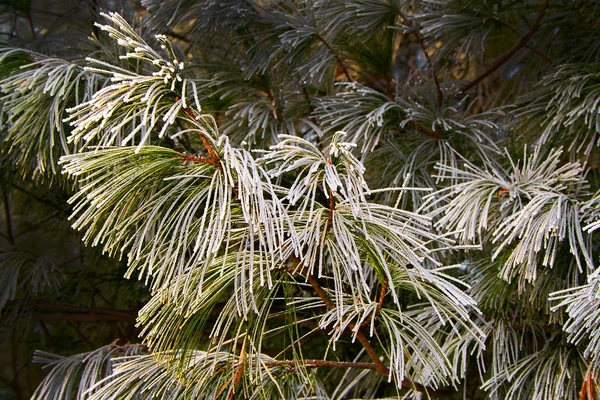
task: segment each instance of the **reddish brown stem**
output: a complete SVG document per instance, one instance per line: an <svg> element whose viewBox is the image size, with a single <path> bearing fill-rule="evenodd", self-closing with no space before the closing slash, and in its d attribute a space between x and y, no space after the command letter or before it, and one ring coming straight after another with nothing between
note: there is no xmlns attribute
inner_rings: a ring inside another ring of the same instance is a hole
<svg viewBox="0 0 600 400"><path fill-rule="evenodd" d="M383 305L383 302L387 292L387 286L386 282L382 282L381 291L380 289L380 294L377 306L377 311L378 313L381 309Z"/></svg>
<svg viewBox="0 0 600 400"><path fill-rule="evenodd" d="M533 25L529 31L517 44L501 57L490 67L480 75L460 89L461 92L465 92L471 89L490 75L515 55L520 50L524 47L531 38L539 26L549 4L549 0L545 0L543 7Z"/></svg>
<svg viewBox="0 0 600 400"><path fill-rule="evenodd" d="M380 359L377 353L368 339L359 329L356 329L356 324L350 322L348 325L352 332L356 331L356 337L363 347L369 357L373 362L374 366L373 368L381 374L387 377L390 373L389 369ZM307 274L307 279L311 286L319 296L324 303L331 309L335 308L335 305L321 286L316 278L311 274ZM435 394L438 392L425 388L423 385L413 382L406 378L402 382L402 387L424 393Z"/></svg>
<svg viewBox="0 0 600 400"><path fill-rule="evenodd" d="M37 40L37 36L35 30L32 18L30 14L26 14L28 15L26 16L29 26L31 32L33 37L33 40Z"/></svg>
<svg viewBox="0 0 600 400"><path fill-rule="evenodd" d="M182 162L199 162L207 164L213 165L213 161L208 157L198 156L194 156L183 154L181 156Z"/></svg>
<svg viewBox="0 0 600 400"><path fill-rule="evenodd" d="M578 400L595 400L595 384L592 375L589 370L583 382L579 395Z"/></svg>
<svg viewBox="0 0 600 400"><path fill-rule="evenodd" d="M265 92L273 108L275 116L276 119L281 120L282 120L282 116L281 111L278 106L273 93L271 89L267 87L265 90Z"/></svg>
<svg viewBox="0 0 600 400"><path fill-rule="evenodd" d="M228 395L227 400L232 400L235 394L235 391L241 380L244 374L244 369L245 347L245 342L241 349L239 358L239 362L234 373L233 382L232 388Z"/></svg>
<svg viewBox="0 0 600 400"><path fill-rule="evenodd" d="M12 218L10 209L9 200L9 196L5 190L3 193L3 198L5 217L6 231L7 239L11 245L15 245L15 240L13 232L12 222Z"/></svg>
<svg viewBox="0 0 600 400"><path fill-rule="evenodd" d="M413 29L412 33L415 37L424 54L428 67L430 70L436 89L436 93L438 105L441 106L443 103L443 95L437 75L434 69L427 51L423 40L416 25L417 24L413 24ZM397 14L407 23L410 21L400 12Z"/></svg>
<svg viewBox="0 0 600 400"><path fill-rule="evenodd" d="M525 43L524 47L531 51L535 54L537 55L549 64L553 63L552 59L548 56L535 48ZM516 28L515 28L508 24L500 22L501 24L513 32L518 34L519 33Z"/></svg>
<svg viewBox="0 0 600 400"><path fill-rule="evenodd" d="M353 80L350 75L347 69L341 59L337 54L335 51L324 38L319 35L317 35L317 39L322 43L333 56L335 59L339 67L342 71L346 78L348 82L352 82Z"/></svg>
<svg viewBox="0 0 600 400"><path fill-rule="evenodd" d="M301 366L305 368L319 368L323 367L342 368L351 368L368 369L375 370L376 368L375 363L347 362L332 361L322 360L287 360L283 361L273 361L265 362L264 365L269 366L289 366L294 367Z"/></svg>
<svg viewBox="0 0 600 400"><path fill-rule="evenodd" d="M203 134L199 135L202 142L205 147L207 152L209 156L208 158L201 157L197 157L197 161L205 162L213 166L222 172L222 168L220 162L220 158L214 149L211 144ZM184 111L192 120L197 121L199 117L192 109L185 107L187 108L183 108Z"/></svg>
<svg viewBox="0 0 600 400"><path fill-rule="evenodd" d="M413 126L419 131L423 133L432 139L437 140L442 140L443 138L443 134L436 132L433 131L423 126L416 121L412 120L414 121L410 121Z"/></svg>

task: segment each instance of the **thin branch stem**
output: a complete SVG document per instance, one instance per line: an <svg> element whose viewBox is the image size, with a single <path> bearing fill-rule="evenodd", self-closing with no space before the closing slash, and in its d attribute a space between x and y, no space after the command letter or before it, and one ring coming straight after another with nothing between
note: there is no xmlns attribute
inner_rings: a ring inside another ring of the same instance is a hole
<svg viewBox="0 0 600 400"><path fill-rule="evenodd" d="M378 312L382 309L383 305L383 302L387 292L387 285L385 281L383 282L382 283L379 298L377 306L377 312Z"/></svg>
<svg viewBox="0 0 600 400"><path fill-rule="evenodd" d="M485 79L494 72L501 66L509 60L520 50L524 47L531 38L539 26L549 4L549 0L545 0L542 9L539 13L537 18L530 30L517 44L501 57L496 62L480 75L460 89L461 92L465 92L469 90Z"/></svg>
<svg viewBox="0 0 600 400"><path fill-rule="evenodd" d="M353 80L350 75L346 67L341 59L335 51L331 46L322 36L318 35L317 34L317 39L325 46L328 51L332 54L343 73L348 81L348 82L352 82Z"/></svg>
<svg viewBox="0 0 600 400"><path fill-rule="evenodd" d="M53 208L61 212L65 212L65 210L58 205L45 199L26 189L14 183L9 184L16 189L36 200L42 204L44 204Z"/></svg>
<svg viewBox="0 0 600 400"><path fill-rule="evenodd" d="M28 22L30 30L32 34L34 42L36 39L37 41L37 36L35 30L31 14L27 14L26 18Z"/></svg>
<svg viewBox="0 0 600 400"><path fill-rule="evenodd" d="M596 399L595 385L591 371L588 371L587 375L583 382L579 395L578 400L592 400Z"/></svg>
<svg viewBox="0 0 600 400"><path fill-rule="evenodd" d="M189 39L185 36L181 34L175 32L171 30L167 30L165 33L165 34L178 40L183 41L187 43L191 43L191 40Z"/></svg>
<svg viewBox="0 0 600 400"><path fill-rule="evenodd" d="M27 229L23 229L19 230L19 233L15 235L15 239L25 235L30 232L37 230L42 229L41 226L48 222L58 218L60 214L59 212L54 212L42 220L38 223L28 227Z"/></svg>
<svg viewBox="0 0 600 400"><path fill-rule="evenodd" d="M264 90L273 108L275 118L279 120L282 120L282 114L280 108L277 104L275 97L271 88L267 86Z"/></svg>
<svg viewBox="0 0 600 400"><path fill-rule="evenodd" d="M412 26L413 30L411 32L415 37L424 54L429 69L433 78L436 89L436 95L438 104L440 107L443 103L443 95L437 75L434 69L429 56L426 49L425 44L422 37L419 32L419 28L415 25L417 24L413 22ZM408 25L409 21L407 18L402 12L398 11L398 14Z"/></svg>
<svg viewBox="0 0 600 400"><path fill-rule="evenodd" d="M72 327L80 338L86 342L90 347L90 349L94 349L96 347L92 341L86 336L80 328L80 327L76 325L73 321L67 321L68 325Z"/></svg>
<svg viewBox="0 0 600 400"><path fill-rule="evenodd" d="M13 386L16 398L20 400L25 398L21 390L19 383L19 373L17 355L18 346L16 336L16 328L11 329L11 338L12 344L11 342L12 347L11 354L11 361L13 377Z"/></svg>
<svg viewBox="0 0 600 400"><path fill-rule="evenodd" d="M524 47L531 51L547 62L549 64L553 64L553 60L548 56L539 50L533 47L528 44L525 44ZM504 22L500 21L499 22L500 24L515 33L519 34L518 30L512 26Z"/></svg>
<svg viewBox="0 0 600 400"><path fill-rule="evenodd" d="M301 366L305 368L321 368L325 367L334 368L350 368L367 369L376 370L376 365L373 363L349 362L332 361L322 360L286 360L284 361L274 361L264 362L264 366L287 366L296 367Z"/></svg>
<svg viewBox="0 0 600 400"><path fill-rule="evenodd" d="M333 191L330 187L329 190L329 213L325 229L325 232L323 236L323 242L331 229L333 221L333 216L336 208L336 204ZM327 160L329 161L327 162L331 164L331 160Z"/></svg>
<svg viewBox="0 0 600 400"><path fill-rule="evenodd" d="M12 222L10 209L9 198L7 193L3 190L3 198L5 217L6 229L6 233L8 240L11 245L15 245L15 238L13 232Z"/></svg>
<svg viewBox="0 0 600 400"><path fill-rule="evenodd" d="M425 127L418 122L413 120L409 122L420 132L423 133L429 137L430 138L436 140L442 140L443 138L443 134L436 132L433 131Z"/></svg>
<svg viewBox="0 0 600 400"><path fill-rule="evenodd" d="M246 341L244 340L240 353L239 358L239 362L234 373L232 388L227 397L227 400L233 400L235 393L237 387L241 381L244 374L244 359L246 354L245 349Z"/></svg>
<svg viewBox="0 0 600 400"><path fill-rule="evenodd" d="M365 350L374 363L375 365L375 369L383 375L388 376L390 371L388 367L383 364L372 345L362 332L357 331L356 337L362 345ZM335 309L335 305L326 292L319 283L316 277L307 272L307 279L311 286L319 296L324 303L331 309ZM349 324L350 329L354 329L356 325L352 323Z"/></svg>
<svg viewBox="0 0 600 400"><path fill-rule="evenodd" d="M200 157L196 157L195 161L199 161L204 162L213 166L221 172L223 172L222 167L220 163L220 158L208 140L203 134L199 135L202 142L206 149L209 156L208 158ZM198 121L198 118L202 118L190 108L186 107L182 110L194 121Z"/></svg>
<svg viewBox="0 0 600 400"><path fill-rule="evenodd" d="M49 312L43 313L35 313L32 318L39 320L70 321L89 321L112 320L135 320L137 314L137 310L116 310L104 308L85 307L44 303L40 301L26 301L24 305L36 310L44 310ZM8 304L9 306L16 301L10 301Z"/></svg>
<svg viewBox="0 0 600 400"><path fill-rule="evenodd" d="M374 369L386 377L390 375L390 370L380 359L377 353L367 337L357 327L355 323L349 323L348 325L351 331L356 333L356 337L363 347L367 354L374 364ZM335 308L335 305L324 290L320 285L316 277L311 274L307 274L308 281L324 303L331 309ZM401 384L405 388L415 390L422 393L437 394L446 394L428 389L422 385L412 381L405 377Z"/></svg>

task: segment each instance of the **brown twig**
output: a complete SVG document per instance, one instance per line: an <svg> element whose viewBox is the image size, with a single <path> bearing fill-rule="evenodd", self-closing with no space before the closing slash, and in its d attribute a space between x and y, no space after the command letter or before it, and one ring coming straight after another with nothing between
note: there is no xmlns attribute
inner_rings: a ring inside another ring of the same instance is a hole
<svg viewBox="0 0 600 400"><path fill-rule="evenodd" d="M377 353L367 337L360 330L353 322L348 324L351 332L355 333L357 339L361 344L369 357L373 362L373 369L386 377L390 375L390 370L380 359ZM319 283L316 277L304 270L300 272L306 273L306 277L311 286L319 296L324 303L331 309L335 308L335 305L328 295ZM431 390L418 383L412 381L406 378L401 383L402 387L423 393L427 393L431 395L446 395L446 392ZM286 270L290 272L290 268ZM298 270L291 270L293 272Z"/></svg>
<svg viewBox="0 0 600 400"><path fill-rule="evenodd" d="M525 44L524 47L531 51L538 56L543 59L549 64L553 64L553 60L548 56L539 50L533 47L528 44ZM501 21L499 21L499 23L513 32L519 34L518 30L512 26L508 24Z"/></svg>
<svg viewBox="0 0 600 400"><path fill-rule="evenodd" d="M17 334L16 328L11 329L11 345L12 349L11 354L11 360L13 379L13 386L16 397L20 400L25 398L21 390L19 383L19 372L17 356L18 347L16 338Z"/></svg>
<svg viewBox="0 0 600 400"><path fill-rule="evenodd" d="M358 330L356 336L359 341L373 362L377 371L386 376L388 376L390 372L388 368L379 358L379 357L369 341L360 330ZM315 276L305 271L307 279L313 289L318 294L321 299L330 309L334 309L335 305L323 288L321 286ZM349 326L351 330L355 330L356 325L350 322Z"/></svg>
<svg viewBox="0 0 600 400"><path fill-rule="evenodd" d="M444 135L438 132L435 132L425 127L418 122L413 120L409 122L416 128L416 129L422 133L423 133L432 139L437 140L442 140Z"/></svg>
<svg viewBox="0 0 600 400"><path fill-rule="evenodd" d="M11 245L15 245L15 240L13 232L12 222L8 195L5 190L4 192L3 190L3 198L5 217L6 229L6 233L8 240Z"/></svg>
<svg viewBox="0 0 600 400"><path fill-rule="evenodd" d="M373 362L373 368L386 377L390 375L390 370L380 359L377 353L367 337L360 330L354 323L348 323L349 327L363 347L369 357ZM286 268L286 271L293 274L299 273L305 276L308 282L327 307L331 309L335 309L335 304L320 284L317 278L305 268ZM329 188L329 207L330 211L323 238L331 228L332 222L332 217L336 207L333 191ZM428 392L428 390L420 384L412 382L405 378L402 383L403 387L416 390L420 392ZM331 164L331 159L327 161Z"/></svg>
<svg viewBox="0 0 600 400"><path fill-rule="evenodd" d="M317 39L325 46L328 51L332 54L336 61L339 67L342 71L346 78L348 82L352 82L353 80L350 75L347 69L341 59L335 51L323 37L319 35L317 35Z"/></svg>
<svg viewBox="0 0 600 400"><path fill-rule="evenodd" d="M227 400L232 400L236 389L239 384L240 383L244 373L244 367L245 349L246 341L244 341L241 349L239 358L239 362L234 373L232 388L227 397Z"/></svg>
<svg viewBox="0 0 600 400"><path fill-rule="evenodd" d="M323 238L323 242L331 229L333 222L333 216L336 208L336 204L333 191L330 187L329 190L329 213L324 233ZM329 161L327 162L331 164L331 160L327 160Z"/></svg>
<svg viewBox="0 0 600 400"><path fill-rule="evenodd" d="M324 360L285 360L283 361L274 361L264 362L264 366L287 366L296 367L301 366L305 368L319 368L323 367L342 368L351 368L368 369L375 370L376 368L375 363L351 362L330 361Z"/></svg>
<svg viewBox="0 0 600 400"><path fill-rule="evenodd" d="M277 104L275 97L271 88L265 86L264 90L273 108L275 119L282 120L283 118L281 111L278 105Z"/></svg>
<svg viewBox="0 0 600 400"><path fill-rule="evenodd" d="M443 103L443 95L437 75L434 69L429 56L426 49L425 44L417 26L413 24L411 32L415 37L424 54L429 69L433 78L436 89L436 95L438 104L440 107ZM402 12L398 11L398 15L407 23L410 22Z"/></svg>
<svg viewBox="0 0 600 400"><path fill-rule="evenodd" d="M220 162L220 158L213 147L205 136L201 134L200 138L209 156L208 158L202 157L195 157L195 161L203 162L211 165L217 169L222 172L222 167ZM187 107L183 108L183 109L190 119L197 121L202 116L198 115L193 109ZM185 161L191 161L190 159Z"/></svg>
<svg viewBox="0 0 600 400"><path fill-rule="evenodd" d="M595 384L590 370L587 374L583 382L579 395L578 400L596 400L595 393Z"/></svg>
<svg viewBox="0 0 600 400"><path fill-rule="evenodd" d="M469 83L460 88L460 92L466 92L489 76L516 54L520 50L524 47L531 38L539 26L549 4L549 0L545 0L542 9L539 13L537 18L530 30L521 40L484 72Z"/></svg>
<svg viewBox="0 0 600 400"><path fill-rule="evenodd" d="M37 41L37 36L35 30L31 14L27 13L26 18L28 22L30 30L32 34L34 42L36 39Z"/></svg>
<svg viewBox="0 0 600 400"><path fill-rule="evenodd" d="M68 322L67 320L69 327L70 325L73 329L81 339L87 343L90 349L94 349L96 347L92 341L86 336L80 328L80 327L75 324L74 322L69 320Z"/></svg>
<svg viewBox="0 0 600 400"><path fill-rule="evenodd" d="M182 162L199 162L213 165L211 158L207 157L199 156L195 156L184 154L181 155Z"/></svg>
<svg viewBox="0 0 600 400"><path fill-rule="evenodd" d="M167 30L165 33L169 36L181 41L188 43L191 43L191 40L189 39L184 35L178 33L171 30Z"/></svg>
<svg viewBox="0 0 600 400"><path fill-rule="evenodd" d="M46 205L55 209L61 212L65 212L65 209L54 203L49 201L22 187L14 183L10 183L10 185L19 191L25 194L34 199L42 204Z"/></svg>
<svg viewBox="0 0 600 400"><path fill-rule="evenodd" d="M387 285L385 281L383 281L381 287L379 298L377 306L377 312L379 312L382 308L384 299L386 295L387 291Z"/></svg>

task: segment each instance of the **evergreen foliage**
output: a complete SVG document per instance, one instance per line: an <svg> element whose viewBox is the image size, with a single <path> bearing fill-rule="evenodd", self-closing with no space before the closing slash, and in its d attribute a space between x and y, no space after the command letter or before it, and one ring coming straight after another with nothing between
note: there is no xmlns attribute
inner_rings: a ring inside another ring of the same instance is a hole
<svg viewBox="0 0 600 400"><path fill-rule="evenodd" d="M32 399L349 399L353 398L454 399L597 399L600 368L600 274L597 269L600 192L598 177L600 134L600 4L595 0L263 0L237 1L143 0L119 13L93 0L91 38L84 43L79 32L45 34L30 21L32 40L11 36L0 48L1 163L7 232L0 241L0 307L25 321L19 308L39 292L66 291L72 276L58 264L21 249L12 231L9 201L20 175L35 189L60 194L58 218L68 220L90 252L102 251L101 263L80 267L116 271L128 278L126 290L150 291L134 297L139 333L93 350L64 357L38 351L34 360L49 370ZM0 10L17 18L32 12L19 1ZM49 51L45 40L76 45Z"/></svg>

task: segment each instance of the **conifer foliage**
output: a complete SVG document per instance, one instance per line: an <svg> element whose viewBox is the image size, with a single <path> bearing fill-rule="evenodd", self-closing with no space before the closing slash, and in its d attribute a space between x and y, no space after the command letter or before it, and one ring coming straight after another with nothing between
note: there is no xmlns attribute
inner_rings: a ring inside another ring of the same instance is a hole
<svg viewBox="0 0 600 400"><path fill-rule="evenodd" d="M69 222L86 244L128 264L124 279L141 281L151 294L137 314L137 343L112 342L90 352L61 356L39 351L34 358L49 371L33 395L33 399L352 399L356 398L539 399L597 399L600 367L600 274L597 269L600 195L598 178L600 131L600 4L596 0L142 0L136 13L101 12L86 44L50 51L36 41L10 41L0 47L1 161L41 187L69 187ZM27 270L27 259L3 248L0 254L0 307L12 302L49 273L44 266ZM50 283L60 291L63 280Z"/></svg>

